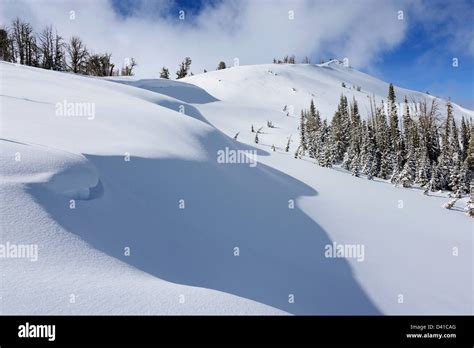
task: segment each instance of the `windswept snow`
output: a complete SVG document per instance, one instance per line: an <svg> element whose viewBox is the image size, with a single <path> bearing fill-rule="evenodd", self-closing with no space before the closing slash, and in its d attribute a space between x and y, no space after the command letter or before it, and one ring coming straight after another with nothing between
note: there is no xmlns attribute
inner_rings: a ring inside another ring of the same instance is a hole
<svg viewBox="0 0 474 348"><path fill-rule="evenodd" d="M370 182L335 169L322 168L307 160L295 160L292 155L297 145L298 112L313 98L323 117L332 117L341 93L358 98L362 110L369 107L368 94L384 99L388 84L335 63L320 65L269 65L237 67L190 77L182 81L90 78L1 63L0 198L1 243L38 245L38 260L1 258L0 309L3 314L89 313L102 314L472 314L472 220L461 213L461 200L452 212L440 207L447 198L424 196L420 190L396 188L384 182ZM364 254L357 258L326 258L325 248L333 243L363 246ZM255 168L248 163L218 163L218 152L223 151L246 151L258 157ZM95 112L81 116L58 112L58 104L85 103ZM254 144L250 127L265 126L271 120L277 128L264 128L259 144ZM432 98L421 93L396 88L397 98ZM455 105L456 117L473 116L474 112ZM290 154L282 151L290 134L294 140ZM281 111L285 105L294 107L294 116ZM361 86L361 91L340 87L343 80L347 86ZM239 131L238 142L231 139ZM269 151L273 143L277 152Z"/></svg>

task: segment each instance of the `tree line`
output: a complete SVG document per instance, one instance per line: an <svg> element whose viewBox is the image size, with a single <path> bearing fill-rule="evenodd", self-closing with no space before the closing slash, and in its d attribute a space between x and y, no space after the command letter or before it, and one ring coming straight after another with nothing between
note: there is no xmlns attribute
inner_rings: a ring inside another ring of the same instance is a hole
<svg viewBox="0 0 474 348"><path fill-rule="evenodd" d="M67 41L51 26L46 26L42 31L38 33L34 31L30 23L23 21L19 18L15 18L10 27L0 28L0 59L9 62L51 70L60 71L67 71L79 74L97 76L131 76L137 64L134 58L127 59L121 69L116 68L111 61L112 53L94 53L89 50L84 42L78 36L73 36Z"/></svg>
<svg viewBox="0 0 474 348"><path fill-rule="evenodd" d="M46 27L39 33L35 32L31 24L17 17L12 22L11 26L0 28L0 60L29 66L58 71L66 71L78 74L96 76L132 76L137 63L134 58L126 58L122 68L118 69L112 62L112 54L107 52L103 53L93 53L86 45L82 39L77 36L72 36L69 40L65 40L51 25ZM192 62L191 57L186 57L179 65L176 74L177 80L194 74L189 70ZM170 79L170 70L164 66L160 72L160 78ZM217 70L227 69L225 61L219 61Z"/></svg>
<svg viewBox="0 0 474 348"><path fill-rule="evenodd" d="M356 176L364 175L370 180L376 177L389 180L394 184L406 187L416 186L424 188L425 192L443 190L451 191L453 197L458 198L469 192L474 170L474 125L471 119L462 118L460 126L455 121L452 104L449 100L446 105L446 118L441 117L437 100L413 102L411 108L406 96L403 105L403 112L400 120L393 84L389 84L387 105L382 101L379 106L371 97L371 111L367 121L361 119L357 102L355 98L349 103L346 96L341 95L338 107L330 123L322 119L312 99L308 109L302 110L300 120L300 144L295 154L295 159L305 155L315 159L320 166L327 167L338 164Z"/></svg>
<svg viewBox="0 0 474 348"><path fill-rule="evenodd" d="M191 76L195 75L191 72L189 72L192 61L190 57L186 57L180 64L177 71L176 72L176 79L180 79L185 77L189 75L190 76ZM160 78L167 79L171 78L170 77L169 69L166 67L162 67L162 69L160 73ZM222 70L227 68L226 63L223 61L219 61L218 65L216 70ZM204 69L203 73L207 73L207 69Z"/></svg>

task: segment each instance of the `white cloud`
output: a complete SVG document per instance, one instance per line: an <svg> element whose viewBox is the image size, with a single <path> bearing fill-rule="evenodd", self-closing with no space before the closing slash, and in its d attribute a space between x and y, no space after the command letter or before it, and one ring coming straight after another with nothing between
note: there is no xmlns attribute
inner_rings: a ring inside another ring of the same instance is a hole
<svg viewBox="0 0 474 348"><path fill-rule="evenodd" d="M162 66L168 66L171 72L175 71L179 62L187 55L194 59L191 70L197 73L204 69L213 70L221 59L232 65L233 57L238 57L241 64L269 63L273 58L295 53L300 59L306 55L315 58L348 57L353 67L368 68L381 53L396 46L404 39L407 23L397 19L400 1L381 1L371 0L349 1L263 1L227 0L215 6L207 6L194 18L189 17L184 21L179 21L177 17L165 17L157 15L169 11L169 3L147 1L135 11L133 16L125 18L115 13L110 2L93 0L75 1L3 1L0 22L8 25L14 17L19 16L32 23L36 31L51 23L65 38L75 35L79 35L94 52L112 52L114 61L120 66L125 57L133 56L139 64L137 74L144 76L157 76ZM70 11L75 11L76 19L70 21ZM290 21L288 11L294 11L294 19Z"/></svg>

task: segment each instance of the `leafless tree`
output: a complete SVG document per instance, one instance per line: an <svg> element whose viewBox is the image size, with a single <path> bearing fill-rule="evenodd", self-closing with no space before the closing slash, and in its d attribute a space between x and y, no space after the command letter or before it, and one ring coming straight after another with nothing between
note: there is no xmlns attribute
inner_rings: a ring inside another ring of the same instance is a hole
<svg viewBox="0 0 474 348"><path fill-rule="evenodd" d="M70 40L67 46L67 51L69 58L69 62L67 66L69 70L75 73L85 73L86 63L87 63L87 59L89 55L88 51L85 45L79 37L73 36Z"/></svg>

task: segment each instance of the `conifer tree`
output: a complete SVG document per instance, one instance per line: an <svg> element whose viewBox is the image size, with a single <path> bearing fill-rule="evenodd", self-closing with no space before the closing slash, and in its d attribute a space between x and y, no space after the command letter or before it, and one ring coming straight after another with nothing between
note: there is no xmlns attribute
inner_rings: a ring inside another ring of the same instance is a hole
<svg viewBox="0 0 474 348"><path fill-rule="evenodd" d="M306 114L304 110L301 111L300 122L300 150L302 153L302 155L304 155L306 151Z"/></svg>
<svg viewBox="0 0 474 348"><path fill-rule="evenodd" d="M343 95L341 95L339 104L331 123L332 135L333 135L334 157L335 163L340 163L343 161L345 153L347 152L350 140L350 137L348 133L348 130L350 126L350 120L347 105L347 98Z"/></svg>
<svg viewBox="0 0 474 348"><path fill-rule="evenodd" d="M181 63L177 72L176 71L177 79L180 79L186 77L188 74L192 61L190 57L186 57L182 63Z"/></svg>
<svg viewBox="0 0 474 348"><path fill-rule="evenodd" d="M165 67L163 67L160 73L160 78L167 79L169 79L169 70Z"/></svg>
<svg viewBox="0 0 474 348"><path fill-rule="evenodd" d="M365 157L364 161L363 172L367 177L367 179L372 180L374 175L376 174L375 162L376 150L376 144L374 131L372 126L369 124L367 127L367 131L365 145Z"/></svg>
<svg viewBox="0 0 474 348"><path fill-rule="evenodd" d="M463 115L461 123L461 160L462 162L466 161L469 144L470 134L469 127Z"/></svg>
<svg viewBox="0 0 474 348"><path fill-rule="evenodd" d="M288 140L285 148L285 152L289 152L290 145L291 141L291 134L288 138Z"/></svg>
<svg viewBox="0 0 474 348"><path fill-rule="evenodd" d="M403 187L411 187L415 179L416 165L416 152L414 147L412 143L411 142L408 152L407 159L401 172L397 180L397 182L401 183Z"/></svg>
<svg viewBox="0 0 474 348"><path fill-rule="evenodd" d="M376 128L375 132L377 148L377 155L376 159L377 167L377 176L383 179L388 179L390 168L390 154L389 133L389 129L387 123L387 119L385 113L385 109L382 100L382 106L376 109Z"/></svg>
<svg viewBox="0 0 474 348"><path fill-rule="evenodd" d="M451 135L450 142L450 151L449 149L450 162L448 184L449 189L454 192L458 192L461 188L462 185L460 181L460 172L462 164L460 158L460 149L458 132L454 117L452 119L450 135Z"/></svg>
<svg viewBox="0 0 474 348"><path fill-rule="evenodd" d="M441 138L442 144L441 152L438 158L438 163L437 167L439 172L440 189L450 189L450 172L453 165L453 148L451 145L451 135L453 118L452 105L448 100L447 107L447 117L444 124L444 130Z"/></svg>
<svg viewBox="0 0 474 348"><path fill-rule="evenodd" d="M332 152L333 148L332 143L332 138L330 135L330 128L327 123L327 120L325 119L322 124L319 133L320 133L319 140L319 144L318 161L320 166L327 167L332 167L333 161L333 157Z"/></svg>
<svg viewBox="0 0 474 348"><path fill-rule="evenodd" d="M440 190L442 187L442 179L441 173L439 167L439 165L433 165L433 167L431 171L431 178L429 184L429 190L433 192Z"/></svg>
<svg viewBox="0 0 474 348"><path fill-rule="evenodd" d="M320 148L320 143L321 131L320 133L321 125L321 121L319 111L315 107L313 100L311 100L309 111L306 114L305 136L306 144L306 148L310 157L313 158L317 158Z"/></svg>
<svg viewBox="0 0 474 348"><path fill-rule="evenodd" d="M415 149L416 167L415 179L415 183L421 187L427 188L431 177L431 167L428 152L422 138L418 137L418 127L416 122L412 122L412 127L410 141Z"/></svg>
<svg viewBox="0 0 474 348"><path fill-rule="evenodd" d="M404 101L405 106L402 120L403 124L403 137L405 145L408 149L409 146L411 134L412 124L412 120L410 116L410 110L408 102L406 95Z"/></svg>

